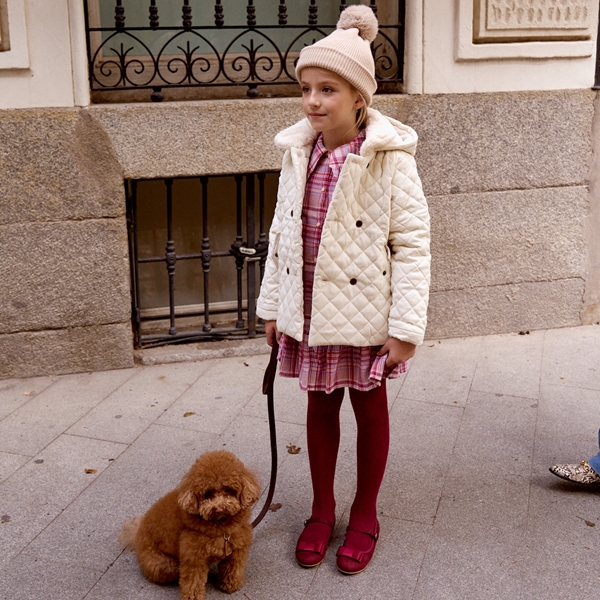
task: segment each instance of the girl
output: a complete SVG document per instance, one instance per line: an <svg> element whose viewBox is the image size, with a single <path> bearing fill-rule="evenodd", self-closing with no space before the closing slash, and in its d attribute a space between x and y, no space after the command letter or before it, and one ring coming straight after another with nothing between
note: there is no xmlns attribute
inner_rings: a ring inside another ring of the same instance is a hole
<svg viewBox="0 0 600 600"><path fill-rule="evenodd" d="M308 392L307 441L313 491L312 513L297 543L296 560L304 567L315 567L323 561L335 524L334 476L340 436L339 414L346 386L357 422L357 486L344 542L337 552L337 567L346 575L361 572L371 560L379 534L376 503L387 460L389 441L389 424L385 379L406 371L405 363L423 340L429 287L429 215L413 156L418 136L412 129L368 107L376 90L375 71L370 45L377 33L377 20L369 7L355 4L343 12L334 33L301 51L295 72L302 89L302 107L307 118L278 134L276 144L285 150L266 266L256 311L264 320L268 344L279 341L280 375L299 378L301 389Z"/></svg>

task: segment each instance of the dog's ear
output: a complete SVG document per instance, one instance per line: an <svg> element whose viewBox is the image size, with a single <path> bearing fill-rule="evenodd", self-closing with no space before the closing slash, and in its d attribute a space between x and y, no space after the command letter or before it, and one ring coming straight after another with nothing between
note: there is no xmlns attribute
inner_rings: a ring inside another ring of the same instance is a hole
<svg viewBox="0 0 600 600"><path fill-rule="evenodd" d="M178 499L178 503L181 508L186 512L192 514L198 514L199 510L199 504L197 496L194 493L192 489L188 488L180 492Z"/></svg>
<svg viewBox="0 0 600 600"><path fill-rule="evenodd" d="M253 473L249 472L242 475L241 478L242 487L240 495L240 501L243 507L249 507L256 503L260 494L260 487L257 479Z"/></svg>

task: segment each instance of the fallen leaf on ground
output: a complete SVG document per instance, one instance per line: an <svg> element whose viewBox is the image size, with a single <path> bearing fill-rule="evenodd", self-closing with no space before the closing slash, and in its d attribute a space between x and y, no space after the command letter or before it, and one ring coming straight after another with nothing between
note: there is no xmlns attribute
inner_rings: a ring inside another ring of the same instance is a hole
<svg viewBox="0 0 600 600"><path fill-rule="evenodd" d="M286 447L288 451L288 453L292 454L296 454L300 453L301 448L298 447L292 444L288 444L290 445L286 445Z"/></svg>
<svg viewBox="0 0 600 600"><path fill-rule="evenodd" d="M271 512L275 512L279 510L282 506L282 504L280 503L274 503L269 506L269 511Z"/></svg>
<svg viewBox="0 0 600 600"><path fill-rule="evenodd" d="M596 525L595 523L585 519L582 517L578 516L576 517L584 521L587 526L591 527L595 527Z"/></svg>
<svg viewBox="0 0 600 600"><path fill-rule="evenodd" d="M23 395L27 396L31 395L31 392L29 391L25 391L27 392L23 392Z"/></svg>
<svg viewBox="0 0 600 600"><path fill-rule="evenodd" d="M185 412L183 416L183 417L187 417L197 414L194 412Z"/></svg>
<svg viewBox="0 0 600 600"><path fill-rule="evenodd" d="M8 523L12 520L11 519L9 515L2 515L1 519L0 517L0 522L4 524L4 523Z"/></svg>
<svg viewBox="0 0 600 600"><path fill-rule="evenodd" d="M246 362L242 363L246 366L248 366L250 365Z"/></svg>
<svg viewBox="0 0 600 600"><path fill-rule="evenodd" d="M88 474L92 474L97 473L97 470L95 469L85 469L85 473Z"/></svg>

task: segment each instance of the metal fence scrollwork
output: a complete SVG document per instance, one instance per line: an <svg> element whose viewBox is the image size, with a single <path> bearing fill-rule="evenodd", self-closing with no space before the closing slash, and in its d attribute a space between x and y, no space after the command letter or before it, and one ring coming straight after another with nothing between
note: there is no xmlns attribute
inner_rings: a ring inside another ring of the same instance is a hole
<svg viewBox="0 0 600 600"><path fill-rule="evenodd" d="M161 101L164 88L247 86L247 96L254 97L260 95L260 87L295 83L294 66L301 49L328 35L334 28L339 14L348 4L310 0L296 0L292 3L263 0L231 3L226 0L215 0L214 4L197 0L106 0L84 0L91 91L102 92L142 89L153 90L153 100ZM383 91L395 91L403 79L404 30L404 0L380 0L380 8L375 0L368 3L380 19L379 33L372 45L378 81L389 86Z"/></svg>

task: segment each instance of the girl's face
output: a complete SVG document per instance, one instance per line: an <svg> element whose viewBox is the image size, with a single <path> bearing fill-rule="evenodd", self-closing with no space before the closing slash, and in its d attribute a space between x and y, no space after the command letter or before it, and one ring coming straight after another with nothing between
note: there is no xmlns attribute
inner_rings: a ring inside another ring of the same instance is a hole
<svg viewBox="0 0 600 600"><path fill-rule="evenodd" d="M359 133L356 124L356 111L365 104L359 93L344 79L331 71L314 67L307 67L300 72L300 83L302 91L302 107L313 128L318 132L323 133L325 146L330 150L352 140Z"/></svg>

